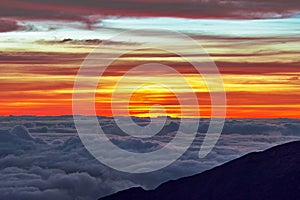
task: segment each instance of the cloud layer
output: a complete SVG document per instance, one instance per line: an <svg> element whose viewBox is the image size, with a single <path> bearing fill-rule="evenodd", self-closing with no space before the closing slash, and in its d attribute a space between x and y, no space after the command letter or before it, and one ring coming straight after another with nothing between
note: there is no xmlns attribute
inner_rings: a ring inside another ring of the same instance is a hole
<svg viewBox="0 0 300 200"><path fill-rule="evenodd" d="M0 118L1 129L0 134L0 199L51 199L55 198L62 199L95 199L134 186L141 186L147 189L154 188L166 181L199 173L250 152L262 150L272 146L294 140L299 140L299 120L294 119L261 119L227 120L224 130L219 141L211 153L203 159L198 159L198 153L204 134L207 130L208 120L201 120L198 136L188 151L177 161L164 169L146 174L131 174L119 172L105 166L91 156L87 151L76 134L72 118L68 116L56 117L11 117ZM165 146L172 138L178 125L178 120L173 119L161 133L151 138L145 139L134 138L122 134L110 118L98 118L114 144L126 150L141 153L156 150ZM111 159L123 160L117 157L118 153L113 151L107 150L111 152ZM149 167L153 163L146 160L138 167ZM168 159L168 155L161 155L160 162ZM137 120L138 123L145 123L144 120Z"/></svg>

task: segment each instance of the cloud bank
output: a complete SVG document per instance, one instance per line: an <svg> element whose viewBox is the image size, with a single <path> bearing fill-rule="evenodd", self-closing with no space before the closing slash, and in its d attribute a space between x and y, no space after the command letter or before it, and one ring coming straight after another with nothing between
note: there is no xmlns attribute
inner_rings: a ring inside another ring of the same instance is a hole
<svg viewBox="0 0 300 200"><path fill-rule="evenodd" d="M51 199L55 198L62 199L95 199L135 186L141 186L147 189L154 188L166 181L196 174L253 151L259 151L278 144L300 139L299 130L300 126L299 119L232 119L226 121L225 127L220 139L211 153L203 159L198 159L198 152L209 122L206 118L201 121L197 137L187 152L177 161L164 169L146 174L132 174L124 173L108 168L92 157L83 145L78 137L71 116L53 117L36 117L32 116L22 117L0 117L0 176L1 180L0 187L0 199ZM140 153L152 151L165 146L172 139L180 122L176 119L172 119L162 132L151 138L143 139L133 138L120 132L111 118L99 118L100 124L104 125L106 132L113 143L126 150ZM122 162L122 158L117 157L117 152L111 151L111 158ZM153 163L146 161L139 164L139 167L148 167ZM159 162L169 159L168 155L161 155ZM145 124L145 120L136 119L136 123Z"/></svg>

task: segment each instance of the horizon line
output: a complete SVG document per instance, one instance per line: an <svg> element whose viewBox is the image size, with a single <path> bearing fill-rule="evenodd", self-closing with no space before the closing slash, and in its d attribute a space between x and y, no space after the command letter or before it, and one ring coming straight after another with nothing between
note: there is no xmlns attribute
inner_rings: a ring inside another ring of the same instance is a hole
<svg viewBox="0 0 300 200"><path fill-rule="evenodd" d="M59 115L32 115L28 114L24 115L16 115L12 114L10 115L0 115L0 118L19 117L42 117L40 118L47 117L73 117L74 115L69 114ZM223 119L227 120L225 119L299 119L300 121L300 117L247 117L226 117ZM107 116L95 115L97 116L91 115L82 115L76 114L75 116L90 117L110 118L127 117L137 118L146 119L150 119L151 117L129 116ZM155 116L157 117L152 117L152 118L166 117L170 119L211 119L211 117L181 117L163 116ZM214 117L214 119L219 119L219 117Z"/></svg>

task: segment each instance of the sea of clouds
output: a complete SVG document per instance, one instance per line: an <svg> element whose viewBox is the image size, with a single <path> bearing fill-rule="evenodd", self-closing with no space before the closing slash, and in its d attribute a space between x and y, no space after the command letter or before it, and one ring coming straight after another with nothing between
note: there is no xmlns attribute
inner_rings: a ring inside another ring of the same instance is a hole
<svg viewBox="0 0 300 200"><path fill-rule="evenodd" d="M201 120L197 136L190 148L176 162L161 170L145 174L133 174L116 171L102 164L91 155L85 148L77 134L72 116L47 117L24 116L20 117L0 117L0 199L67 199L95 199L135 186L141 186L147 189L152 189L166 181L199 173L241 156L249 152L258 151L280 144L300 139L300 120L294 119L228 119L218 142L212 151L203 159L198 159L198 154L201 144L209 123L208 119ZM163 147L172 140L180 123L179 119L170 119L161 132L153 137L140 139L123 133L117 126L111 118L99 118L99 122L107 135L114 144L128 151L143 153L153 151ZM134 119L139 125L148 124L147 119ZM122 159L111 151L112 158L122 163ZM151 167L151 163L146 160L139 167ZM168 155L161 155L159 162L169 159Z"/></svg>

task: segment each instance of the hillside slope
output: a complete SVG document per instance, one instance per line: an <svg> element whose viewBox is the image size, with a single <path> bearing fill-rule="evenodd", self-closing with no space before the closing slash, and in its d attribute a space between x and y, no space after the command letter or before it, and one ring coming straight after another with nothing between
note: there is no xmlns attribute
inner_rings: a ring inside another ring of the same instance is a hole
<svg viewBox="0 0 300 200"><path fill-rule="evenodd" d="M296 141L271 148L262 152L251 153L212 169L196 175L164 183L154 190L146 191L141 188L133 188L102 198L101 200L176 200L180 199L193 200L197 200L201 199L206 200L235 200L262 199L267 200L286 199L293 200L300 199L300 141Z"/></svg>

